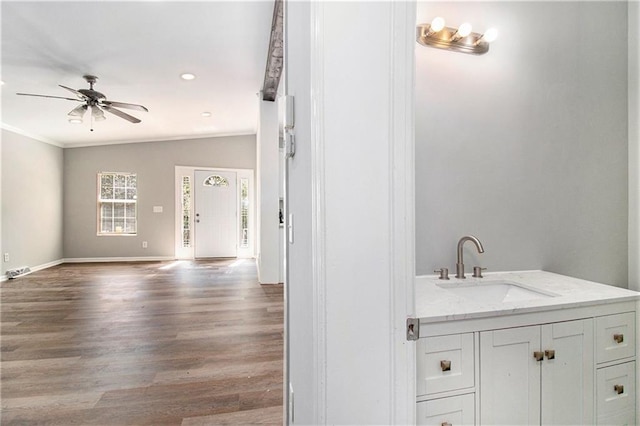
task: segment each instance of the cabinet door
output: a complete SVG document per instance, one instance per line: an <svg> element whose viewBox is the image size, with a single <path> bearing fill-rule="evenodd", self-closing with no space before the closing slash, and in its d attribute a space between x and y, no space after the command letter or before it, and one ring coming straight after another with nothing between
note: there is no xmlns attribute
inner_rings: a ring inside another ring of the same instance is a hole
<svg viewBox="0 0 640 426"><path fill-rule="evenodd" d="M593 376L594 366L594 353L593 348L594 340L593 323L592 319L574 321L550 324L542 326L542 349L546 355L542 365L542 425L585 425L594 423L594 380Z"/></svg>
<svg viewBox="0 0 640 426"><path fill-rule="evenodd" d="M480 423L487 425L529 425L540 424L540 376L541 370L540 363L534 357L534 351L540 351L541 326L533 326L483 332L480 333Z"/></svg>

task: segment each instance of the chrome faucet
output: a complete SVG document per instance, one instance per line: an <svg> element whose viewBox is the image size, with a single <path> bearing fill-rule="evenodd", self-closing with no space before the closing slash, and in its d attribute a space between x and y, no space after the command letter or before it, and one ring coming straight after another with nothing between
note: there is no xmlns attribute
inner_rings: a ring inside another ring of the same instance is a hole
<svg viewBox="0 0 640 426"><path fill-rule="evenodd" d="M484 249L481 242L475 236L469 235L467 236L463 236L459 241L457 247L457 252L456 273L455 277L464 279L465 277L463 258L463 246L466 241L472 241L475 245L479 253L484 253Z"/></svg>

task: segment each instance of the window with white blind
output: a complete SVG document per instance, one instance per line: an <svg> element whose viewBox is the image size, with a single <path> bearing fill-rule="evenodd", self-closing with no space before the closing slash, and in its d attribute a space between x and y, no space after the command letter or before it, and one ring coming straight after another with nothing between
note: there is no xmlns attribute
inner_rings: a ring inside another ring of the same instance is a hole
<svg viewBox="0 0 640 426"><path fill-rule="evenodd" d="M135 173L106 172L98 173L98 235L137 235L137 177Z"/></svg>

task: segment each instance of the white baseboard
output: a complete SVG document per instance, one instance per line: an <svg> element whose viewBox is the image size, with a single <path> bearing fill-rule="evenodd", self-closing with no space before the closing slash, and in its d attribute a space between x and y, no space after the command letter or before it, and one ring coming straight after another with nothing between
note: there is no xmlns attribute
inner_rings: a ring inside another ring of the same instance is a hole
<svg viewBox="0 0 640 426"><path fill-rule="evenodd" d="M49 268L64 263L64 259L59 259L54 261L53 261L31 267L29 267L30 271L30 272L20 275L20 277L28 275L34 272ZM8 281L7 275L3 274L0 278L0 282Z"/></svg>
<svg viewBox="0 0 640 426"><path fill-rule="evenodd" d="M105 257L83 258L65 258L32 267L30 267L31 271L19 276L25 276L31 273L65 263L97 263L120 262L146 262L169 261L177 260L173 257L169 256L150 256L146 257ZM0 276L0 282L8 281L8 278L4 274ZM193 259L184 259L188 261Z"/></svg>
<svg viewBox="0 0 640 426"><path fill-rule="evenodd" d="M63 259L63 263L93 263L116 262L141 262L164 261L171 261L176 259L171 256L149 256L147 257L106 257L84 258L67 258Z"/></svg>

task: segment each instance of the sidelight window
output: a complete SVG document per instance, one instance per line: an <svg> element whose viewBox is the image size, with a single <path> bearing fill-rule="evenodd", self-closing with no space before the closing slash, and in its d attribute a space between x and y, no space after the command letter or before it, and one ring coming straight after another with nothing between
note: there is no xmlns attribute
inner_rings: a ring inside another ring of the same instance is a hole
<svg viewBox="0 0 640 426"><path fill-rule="evenodd" d="M249 180L246 178L240 178L240 229L241 233L240 238L240 248L249 248Z"/></svg>
<svg viewBox="0 0 640 426"><path fill-rule="evenodd" d="M191 247L191 180L190 176L182 176L182 192L181 196L182 214L182 247L187 248Z"/></svg>

